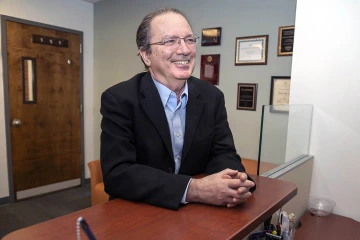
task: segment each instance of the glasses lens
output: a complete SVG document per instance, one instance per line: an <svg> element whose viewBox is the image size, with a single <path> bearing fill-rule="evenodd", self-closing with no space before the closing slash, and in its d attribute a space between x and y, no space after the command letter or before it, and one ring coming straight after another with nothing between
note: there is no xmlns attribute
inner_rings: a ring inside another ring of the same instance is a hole
<svg viewBox="0 0 360 240"><path fill-rule="evenodd" d="M168 46L172 49L177 48L179 47L181 43L181 39L183 39L186 45L196 45L198 43L198 39L197 35L193 34L195 35L191 35L184 38L176 37L171 38L164 40L164 45Z"/></svg>
<svg viewBox="0 0 360 240"><path fill-rule="evenodd" d="M179 38L175 38L175 37L173 38L169 38L164 40L164 45L167 46L175 46L175 48L178 44L179 40Z"/></svg>
<svg viewBox="0 0 360 240"><path fill-rule="evenodd" d="M190 36L186 38L185 37L185 42L189 45L193 44L197 44L198 36L197 38L197 34L196 36L195 34Z"/></svg>

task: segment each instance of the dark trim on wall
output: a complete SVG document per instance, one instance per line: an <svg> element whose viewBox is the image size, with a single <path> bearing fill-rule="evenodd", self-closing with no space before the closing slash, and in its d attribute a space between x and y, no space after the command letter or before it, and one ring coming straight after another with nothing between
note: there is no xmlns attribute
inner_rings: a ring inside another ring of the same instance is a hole
<svg viewBox="0 0 360 240"><path fill-rule="evenodd" d="M84 49L83 36L83 32L79 32L80 36L81 51L80 52L80 82L81 86L80 91L81 111L80 115L81 119L81 151L82 155L81 156L82 160L81 175L81 185L85 185L85 153L84 134L85 130L84 117L84 71Z"/></svg>
<svg viewBox="0 0 360 240"><path fill-rule="evenodd" d="M3 197L5 198L0 198L0 205L2 205L10 203L10 197Z"/></svg>
<svg viewBox="0 0 360 240"><path fill-rule="evenodd" d="M11 203L15 202L15 196L12 169L13 169L12 162L11 144L10 119L9 99L8 86L8 75L7 68L8 70L7 54L6 31L6 21L10 21L34 26L39 27L61 31L80 35L81 52L80 53L80 82L81 86L80 91L80 99L82 107L84 110L84 83L83 79L84 73L83 54L84 56L83 32L71 29L56 26L22 19L4 15L0 14L1 28L1 36L3 68L4 101L6 132L7 154L8 173L9 185L9 200ZM81 184L83 185L85 182L85 161L84 154L85 156L84 139L84 114L82 109L81 115L81 160L82 164L81 171ZM80 45L79 50L80 52ZM1 204L1 198L0 201Z"/></svg>

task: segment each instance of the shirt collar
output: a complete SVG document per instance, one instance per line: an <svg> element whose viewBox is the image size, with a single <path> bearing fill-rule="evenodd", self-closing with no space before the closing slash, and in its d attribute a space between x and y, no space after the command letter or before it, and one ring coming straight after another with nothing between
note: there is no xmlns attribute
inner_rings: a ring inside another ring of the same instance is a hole
<svg viewBox="0 0 360 240"><path fill-rule="evenodd" d="M156 80L151 76L154 83L158 91L164 108L166 108L165 107L172 92L171 90L161 83ZM180 97L180 98L182 102L182 108L185 108L188 98L188 85L186 80L186 82L183 91Z"/></svg>

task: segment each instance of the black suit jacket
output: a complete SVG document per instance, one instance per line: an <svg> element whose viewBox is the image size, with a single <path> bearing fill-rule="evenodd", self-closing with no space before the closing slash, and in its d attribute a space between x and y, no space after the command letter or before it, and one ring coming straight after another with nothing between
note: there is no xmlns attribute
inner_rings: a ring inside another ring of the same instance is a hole
<svg viewBox="0 0 360 240"><path fill-rule="evenodd" d="M112 198L118 197L126 199L145 202L150 204L173 209L178 208L191 176L202 173L213 174L228 168L245 171L239 156L236 152L231 131L228 124L223 93L211 84L193 77L188 78L188 100L186 108L186 121L183 150L180 169L178 174L174 174L175 165L172 151L170 133L164 109L157 89L148 71L137 75L129 80L118 84L106 90L101 96L101 112L103 116L101 124L102 131L101 136L101 161L105 190Z"/></svg>

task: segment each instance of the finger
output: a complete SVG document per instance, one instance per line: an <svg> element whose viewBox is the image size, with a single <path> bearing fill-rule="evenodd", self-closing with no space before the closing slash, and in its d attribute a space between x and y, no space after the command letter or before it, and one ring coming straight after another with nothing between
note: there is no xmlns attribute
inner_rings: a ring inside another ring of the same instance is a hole
<svg viewBox="0 0 360 240"><path fill-rule="evenodd" d="M246 183L241 184L243 183L238 179L225 179L227 180L227 184L229 188L236 189L237 189Z"/></svg>
<svg viewBox="0 0 360 240"><path fill-rule="evenodd" d="M251 188L245 187L239 187L237 190L238 194L244 194L250 191L248 190Z"/></svg>
<svg viewBox="0 0 360 240"><path fill-rule="evenodd" d="M233 199L234 202L234 199L242 200L250 198L252 195L250 192L245 192L247 193L242 194L238 197Z"/></svg>
<svg viewBox="0 0 360 240"><path fill-rule="evenodd" d="M225 195L223 195L222 200L224 205L228 204L229 203L234 203L234 199L238 199L242 200L246 199L252 195L250 194L249 196L247 193L241 194L239 194L237 189L228 189L228 191L224 192Z"/></svg>
<svg viewBox="0 0 360 240"><path fill-rule="evenodd" d="M235 175L232 175L232 178L235 179L240 179L242 181L246 181L248 178L247 174L243 172L239 172Z"/></svg>
<svg viewBox="0 0 360 240"><path fill-rule="evenodd" d="M248 178L246 173L241 172L238 174L241 181L246 181Z"/></svg>
<svg viewBox="0 0 360 240"><path fill-rule="evenodd" d="M242 199L238 199L234 198L232 203L231 204L239 205L240 204L246 201L247 201L248 198Z"/></svg>
<svg viewBox="0 0 360 240"><path fill-rule="evenodd" d="M230 208L240 205L238 204L242 204L242 203L247 201L247 199L240 200L236 199L233 203L229 203L228 202L227 207Z"/></svg>
<svg viewBox="0 0 360 240"><path fill-rule="evenodd" d="M228 175L230 176L234 179L240 179L239 173L240 174L239 172L236 172L236 175L235 173L232 175Z"/></svg>
<svg viewBox="0 0 360 240"><path fill-rule="evenodd" d="M225 179L232 179L232 177L231 176L226 174L225 176L224 174L222 178Z"/></svg>
<svg viewBox="0 0 360 240"><path fill-rule="evenodd" d="M239 190L238 189L234 189L230 188L226 191L225 195L226 193L226 202L231 203L232 203L233 200L231 199L236 198L242 198L242 194L244 193L239 193Z"/></svg>
<svg viewBox="0 0 360 240"><path fill-rule="evenodd" d="M234 179L239 179L239 172L238 172L235 174L230 176Z"/></svg>
<svg viewBox="0 0 360 240"><path fill-rule="evenodd" d="M240 181L240 187L246 187L251 188L255 186L255 183L249 180L245 180L247 181Z"/></svg>
<svg viewBox="0 0 360 240"><path fill-rule="evenodd" d="M226 207L231 208L237 206L239 204L230 203L226 205L228 206Z"/></svg>
<svg viewBox="0 0 360 240"><path fill-rule="evenodd" d="M224 199L224 202L231 203L235 202L234 201L234 199L239 199L241 200L246 199L252 196L252 195L248 188L243 188L243 186L240 190L238 189L232 189L230 188L226 193L226 195Z"/></svg>
<svg viewBox="0 0 360 240"><path fill-rule="evenodd" d="M228 175L232 177L237 175L238 174L238 170L226 169L224 170L221 172L219 172L223 175Z"/></svg>
<svg viewBox="0 0 360 240"><path fill-rule="evenodd" d="M228 187L235 189L236 188L242 187L246 187L251 188L255 186L255 183L249 180L243 181L242 181L238 179L230 179L227 177L226 178L222 177L225 179L229 179L228 181Z"/></svg>
<svg viewBox="0 0 360 240"><path fill-rule="evenodd" d="M244 182L243 182L238 179L226 179L227 183L229 188L236 189L241 188L239 187L249 188L249 189L255 186L254 182L247 180Z"/></svg>

